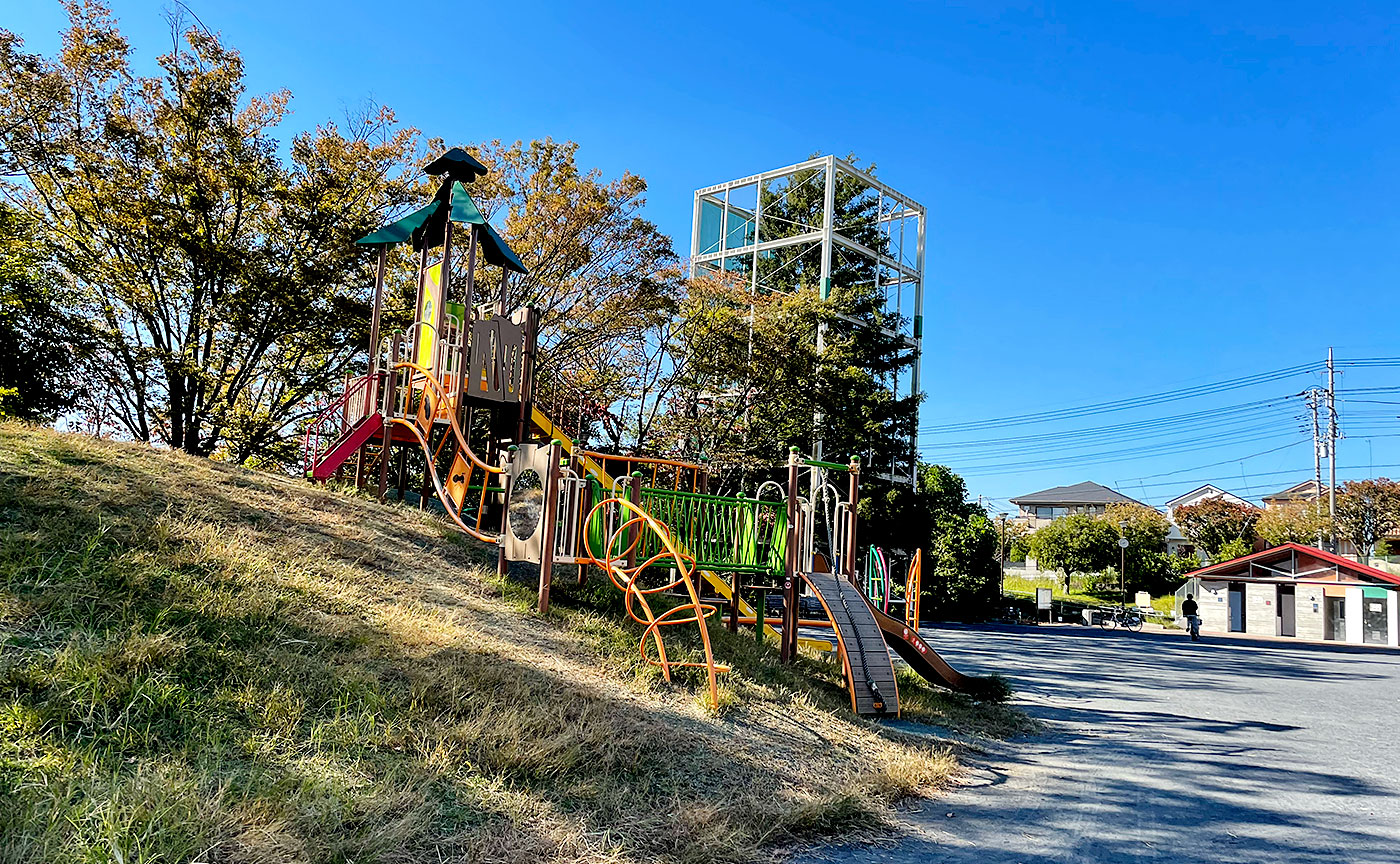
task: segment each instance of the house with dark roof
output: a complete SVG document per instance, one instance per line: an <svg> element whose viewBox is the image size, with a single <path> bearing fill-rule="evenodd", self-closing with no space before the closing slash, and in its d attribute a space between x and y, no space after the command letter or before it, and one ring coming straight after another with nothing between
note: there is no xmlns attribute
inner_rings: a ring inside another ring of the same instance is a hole
<svg viewBox="0 0 1400 864"><path fill-rule="evenodd" d="M1310 479L1269 495L1262 496L1262 500L1266 508L1272 508L1300 502L1315 501L1319 496L1319 488L1325 494L1328 487L1319 485L1316 480Z"/></svg>
<svg viewBox="0 0 1400 864"><path fill-rule="evenodd" d="M1202 633L1247 634L1363 644L1400 646L1400 577L1315 547L1291 543L1211 565L1186 574L1188 582L1177 594L1193 593L1198 604Z"/></svg>
<svg viewBox="0 0 1400 864"><path fill-rule="evenodd" d="M1073 485L1056 487L1009 499L1020 510L1017 520L1033 529L1037 529L1059 518L1076 513L1103 514L1108 505L1121 503L1142 504L1135 500L1103 485L1089 481Z"/></svg>

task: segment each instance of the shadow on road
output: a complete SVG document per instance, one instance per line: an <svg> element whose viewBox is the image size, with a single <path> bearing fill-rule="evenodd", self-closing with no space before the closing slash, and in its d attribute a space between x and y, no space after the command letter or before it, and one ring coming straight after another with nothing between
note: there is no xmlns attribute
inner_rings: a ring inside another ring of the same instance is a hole
<svg viewBox="0 0 1400 864"><path fill-rule="evenodd" d="M1400 746L1371 724L1400 710L1400 659L1387 653L1228 640L1193 643L1173 634L1133 634L1086 628L951 627L928 630L927 639L963 672L1006 675L1026 710L1048 723L1046 734L1020 741L974 767L983 784L955 791L909 815L905 829L889 846L829 849L810 860L913 862L1129 862L1163 860L1249 864L1269 862L1351 862L1355 864L1396 864L1400 851Z"/></svg>

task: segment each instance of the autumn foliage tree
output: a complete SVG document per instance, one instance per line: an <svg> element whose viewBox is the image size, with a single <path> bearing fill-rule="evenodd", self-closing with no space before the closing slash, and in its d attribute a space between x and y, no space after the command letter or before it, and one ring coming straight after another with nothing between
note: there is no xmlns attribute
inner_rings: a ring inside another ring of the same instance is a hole
<svg viewBox="0 0 1400 864"><path fill-rule="evenodd" d="M1222 560L1222 553L1227 550L1236 553L1250 550L1256 535L1256 526L1263 512L1251 505L1216 497L1198 503L1177 508L1174 512L1174 517L1183 534L1206 553L1214 561Z"/></svg>
<svg viewBox="0 0 1400 864"><path fill-rule="evenodd" d="M1256 534L1272 547L1287 543L1316 544L1319 538L1327 535L1330 530L1327 514L1315 502L1300 501L1270 507L1262 512L1256 526Z"/></svg>
<svg viewBox="0 0 1400 864"><path fill-rule="evenodd" d="M97 345L86 371L106 410L129 436L201 455L222 454L239 461L275 452L312 397L330 390L363 351L370 275L368 253L353 242L410 199L416 132L398 127L388 109L369 109L342 126L331 123L280 142L275 134L288 113L291 93L247 94L242 57L208 30L172 20L173 48L157 58L160 75L141 77L131 69L131 48L102 3L71 0L61 48L54 58L25 53L19 36L0 30L0 170L7 178L2 190L32 221L55 263L82 295L67 311L85 326Z"/></svg>
<svg viewBox="0 0 1400 864"><path fill-rule="evenodd" d="M1400 484L1387 478L1348 481L1341 486L1336 501L1336 521L1338 533L1352 542L1358 555L1370 555L1378 540L1400 525Z"/></svg>
<svg viewBox="0 0 1400 864"><path fill-rule="evenodd" d="M665 407L673 371L666 349L684 289L672 239L640 215L646 201L647 181L629 171L613 178L579 165L577 143L546 138L529 142L492 140L464 147L491 170L472 184L470 192L484 215L496 225L530 272L508 283L508 306L531 305L540 312L540 355L536 366L537 392L543 403L584 403L620 416L621 423L593 431L614 448L648 449L658 415ZM499 271L488 267L477 287L483 297L497 297ZM437 140L428 146L432 152L446 146Z"/></svg>

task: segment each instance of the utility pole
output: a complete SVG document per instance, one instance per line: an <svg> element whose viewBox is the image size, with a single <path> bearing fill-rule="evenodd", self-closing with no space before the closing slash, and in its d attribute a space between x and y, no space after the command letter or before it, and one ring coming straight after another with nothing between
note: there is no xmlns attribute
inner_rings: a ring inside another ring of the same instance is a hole
<svg viewBox="0 0 1400 864"><path fill-rule="evenodd" d="M1321 508L1321 461L1323 452L1325 448L1321 438L1321 431L1319 417L1319 410L1323 400L1322 391L1317 388L1310 388L1306 393L1307 404L1311 410L1314 458L1314 474L1315 486L1314 515L1315 519L1320 516ZM1317 530L1316 544L1320 549L1323 541L1321 527L1319 519Z"/></svg>
<svg viewBox="0 0 1400 864"><path fill-rule="evenodd" d="M1328 499L1330 534L1330 551L1337 552L1336 525L1336 465L1337 443L1340 436L1338 418L1335 406L1335 371L1333 349L1329 346L1327 364L1328 387L1327 385L1329 482Z"/></svg>

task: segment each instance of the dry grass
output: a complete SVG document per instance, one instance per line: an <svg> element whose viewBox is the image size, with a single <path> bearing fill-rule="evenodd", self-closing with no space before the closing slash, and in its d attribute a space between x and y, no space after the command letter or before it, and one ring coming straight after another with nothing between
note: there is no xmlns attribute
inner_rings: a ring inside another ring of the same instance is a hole
<svg viewBox="0 0 1400 864"><path fill-rule="evenodd" d="M0 423L0 862L73 862L744 861L768 843L877 826L888 802L937 789L957 767L947 747L913 743L852 717L835 667L810 661L784 668L750 639L716 632L717 654L737 667L726 679L723 711L709 712L697 701L698 677L668 688L636 656L637 630L618 616L616 593L598 586L560 592L555 612L543 619L529 611L531 591L494 577L482 549L416 509L379 506L356 495L148 449ZM913 716L994 735L1020 731L1011 708L973 704L902 681Z"/></svg>

